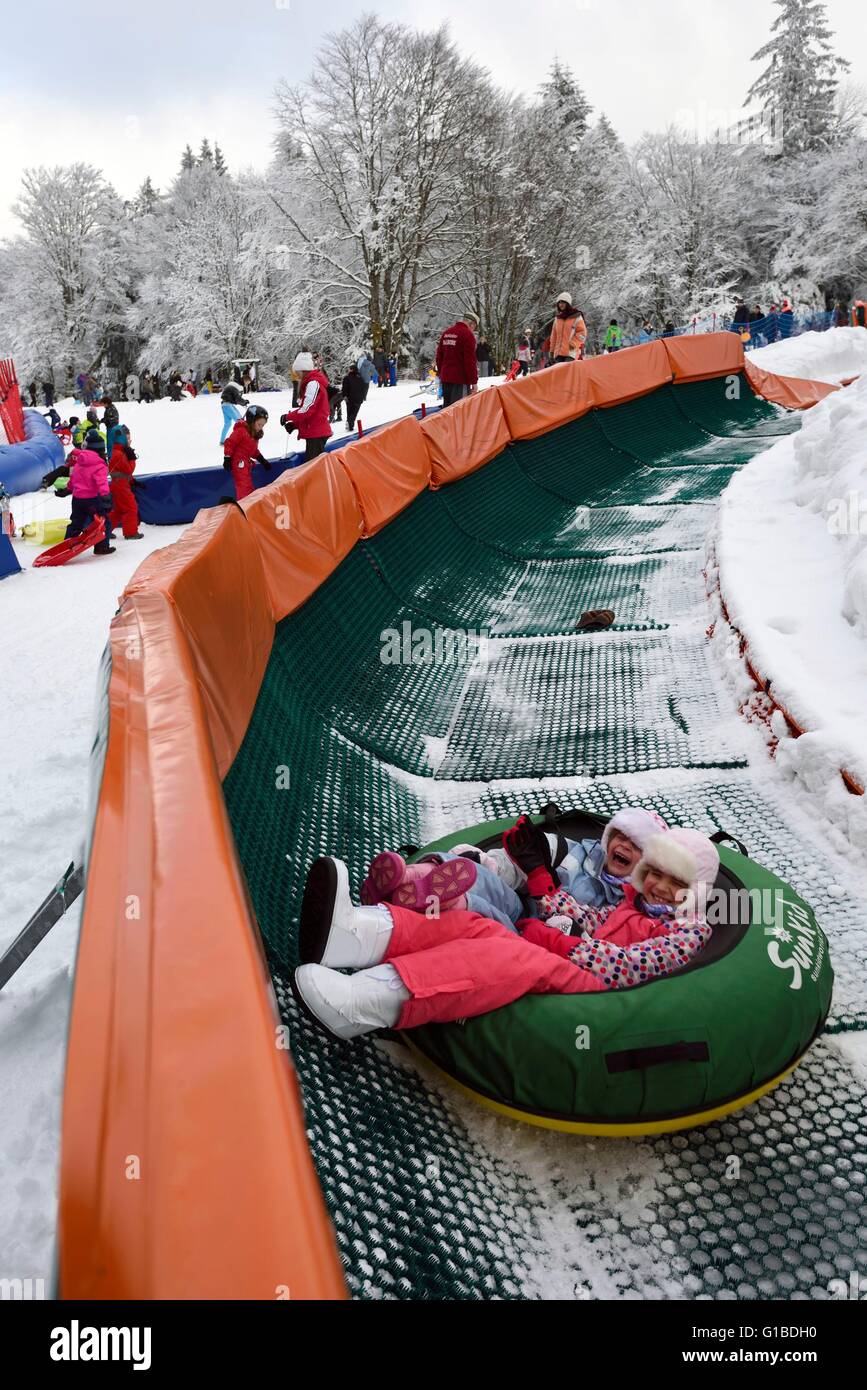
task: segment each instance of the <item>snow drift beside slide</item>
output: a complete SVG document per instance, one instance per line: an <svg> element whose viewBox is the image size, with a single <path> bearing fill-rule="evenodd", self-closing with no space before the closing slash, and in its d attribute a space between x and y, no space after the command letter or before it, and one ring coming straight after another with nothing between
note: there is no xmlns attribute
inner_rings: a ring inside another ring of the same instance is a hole
<svg viewBox="0 0 867 1390"><path fill-rule="evenodd" d="M733 622L746 637L760 675L771 680L774 695L809 732L796 740L786 736L782 721L778 763L820 797L829 815L854 843L867 843L867 799L847 793L838 772L843 768L862 786L867 785L867 721L864 716L864 693L867 688L867 454L863 445L867 426L867 376L806 412L800 433L782 439L774 448L752 461L733 480L722 499L717 547L721 589Z"/></svg>
<svg viewBox="0 0 867 1390"><path fill-rule="evenodd" d="M846 327L831 329L824 332L807 332L746 353L748 360L764 370L781 375L835 383L854 377L867 372L867 329Z"/></svg>

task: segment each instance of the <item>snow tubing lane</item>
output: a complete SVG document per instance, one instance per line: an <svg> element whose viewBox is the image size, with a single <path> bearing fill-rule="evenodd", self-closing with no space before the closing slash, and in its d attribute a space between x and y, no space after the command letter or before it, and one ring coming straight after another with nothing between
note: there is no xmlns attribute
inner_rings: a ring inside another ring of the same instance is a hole
<svg viewBox="0 0 867 1390"><path fill-rule="evenodd" d="M586 995L526 996L510 1005L462 1023L429 1025L401 1035L465 1094L499 1112L538 1126L582 1134L618 1137L669 1132L709 1122L755 1101L797 1065L822 1029L830 1006L833 978L827 941L810 907L786 883L749 858L720 845L721 870L716 887L726 892L731 922L717 925L711 942L689 965L669 976L619 991ZM424 847L419 854L445 850L461 842L492 848L513 820L505 819L465 828ZM564 813L557 822L569 839L601 834L603 819L576 810Z"/></svg>

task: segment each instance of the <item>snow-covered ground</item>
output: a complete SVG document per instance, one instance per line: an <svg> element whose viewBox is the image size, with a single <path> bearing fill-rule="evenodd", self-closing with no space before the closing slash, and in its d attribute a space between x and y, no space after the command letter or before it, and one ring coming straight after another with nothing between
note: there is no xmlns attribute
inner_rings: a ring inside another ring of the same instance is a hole
<svg viewBox="0 0 867 1390"><path fill-rule="evenodd" d="M719 556L732 615L754 643L759 663L814 735L815 761L807 738L789 742L776 761L807 821L818 796L820 809L836 817L832 786L855 834L863 808L828 768L835 759L867 778L867 745L862 724L867 672L867 546L863 535L833 536L828 527L828 502L854 490L867 500L867 455L857 449L867 424L867 371L864 381L831 398L806 416L803 433L777 443L742 470L723 500ZM0 691L5 720L0 779L2 877L0 881L0 951L12 939L70 860L79 858L84 836L95 684L99 659L119 593L145 554L176 539L184 528L145 528L145 541L117 543L117 554L102 559L86 555L61 570L31 570L37 548L15 541L23 573L0 582L0 629L4 646ZM51 1277L60 1103L66 1029L79 914L76 907L49 935L0 997L0 1277ZM219 400L201 398L180 403L120 404L121 418L130 425L143 472L206 466L219 462ZM834 380L867 368L867 332L836 330L802 337L751 355L770 370ZM367 426L406 414L422 401L415 382L372 390L361 418ZM16 521L68 511L68 501L35 494L13 500ZM264 393L259 398L271 412L265 452L284 453L286 436L275 421L290 402L286 394ZM861 1037L846 1044L864 1063Z"/></svg>
<svg viewBox="0 0 867 1390"><path fill-rule="evenodd" d="M867 797L851 796L836 772L843 768L862 786L867 786L867 720L865 714L867 670L867 374L807 412L799 433L785 437L751 462L733 480L722 499L716 548L721 590L733 622L747 638L757 670L772 682L773 694L808 732L798 739L783 735L777 754L778 767L823 802L828 817L863 851L867 844ZM867 331L842 329L815 336L821 339L860 333L867 344ZM833 350L822 353L826 362L834 358ZM844 341L839 360L850 349ZM778 732L786 726L777 718Z"/></svg>
<svg viewBox="0 0 867 1390"><path fill-rule="evenodd" d="M746 353L748 359L763 369L777 374L835 383L867 372L867 331L860 328L839 328L820 332L808 332Z"/></svg>

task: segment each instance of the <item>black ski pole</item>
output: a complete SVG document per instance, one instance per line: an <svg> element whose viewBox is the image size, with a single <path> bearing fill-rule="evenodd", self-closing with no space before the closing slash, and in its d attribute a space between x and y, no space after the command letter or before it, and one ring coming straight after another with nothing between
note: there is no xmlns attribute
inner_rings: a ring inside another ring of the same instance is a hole
<svg viewBox="0 0 867 1390"><path fill-rule="evenodd" d="M62 877L12 943L0 958L0 990L4 986L80 894L84 885L84 867L73 864L69 865Z"/></svg>

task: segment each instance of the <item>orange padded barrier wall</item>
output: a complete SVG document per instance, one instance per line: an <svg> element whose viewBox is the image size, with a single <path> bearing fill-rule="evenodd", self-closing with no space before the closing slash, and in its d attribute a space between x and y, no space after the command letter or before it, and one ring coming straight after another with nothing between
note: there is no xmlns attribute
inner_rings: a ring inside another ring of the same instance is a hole
<svg viewBox="0 0 867 1390"><path fill-rule="evenodd" d="M428 417L420 425L430 454L432 486L436 487L455 480L491 461L511 442L512 437L504 410L503 399L509 387L490 387Z"/></svg>
<svg viewBox="0 0 867 1390"><path fill-rule="evenodd" d="M431 475L431 461L421 427L415 416L410 416L334 453L333 457L340 460L352 483L363 519L365 536L373 535L413 501L417 495L429 486Z"/></svg>
<svg viewBox="0 0 867 1390"><path fill-rule="evenodd" d="M256 538L264 568L274 621L278 621L300 606L336 568L363 532L363 516L349 475L334 451L285 474L241 503Z"/></svg>
<svg viewBox="0 0 867 1390"><path fill-rule="evenodd" d="M124 594L161 591L170 600L189 639L219 775L223 778L234 760L247 729L270 653L274 628L261 556L254 534L238 507L224 507L202 511L178 543L153 553L136 571ZM226 671L231 670L232 680L226 680Z"/></svg>
<svg viewBox="0 0 867 1390"><path fill-rule="evenodd" d="M59 1259L61 1297L73 1299L300 1299L344 1297L342 1273L306 1139L302 1104L272 999L268 975L233 846L189 641L166 592L144 589L132 595L112 624L109 739L91 850L70 1031L63 1121ZM222 673L228 686L235 676L231 662Z"/></svg>
<svg viewBox="0 0 867 1390"><path fill-rule="evenodd" d="M666 383L740 371L744 354L735 334L661 341L548 371L482 392L423 423L405 421L283 476L241 504L201 513L180 542L149 557L131 580L110 630L111 668L106 756L92 836L68 1050L63 1124L60 1217L60 1293L66 1298L340 1298L346 1294L332 1233L308 1149L302 1107L223 802L221 780L242 741L270 652L275 623L305 603L362 536L379 530L427 486L446 484L484 465L513 439L531 438L597 407L635 398ZM781 403L803 409L834 388L774 377L746 366L754 390Z"/></svg>
<svg viewBox="0 0 867 1390"><path fill-rule="evenodd" d="M840 388L833 384L797 378L778 376L755 366L747 360L745 364L746 376L752 388L757 394L774 403L790 409L800 410L809 408Z"/></svg>
<svg viewBox="0 0 867 1390"><path fill-rule="evenodd" d="M728 332L683 335L661 340L666 352L675 383L701 380L743 371L745 363L743 343L738 334Z"/></svg>

